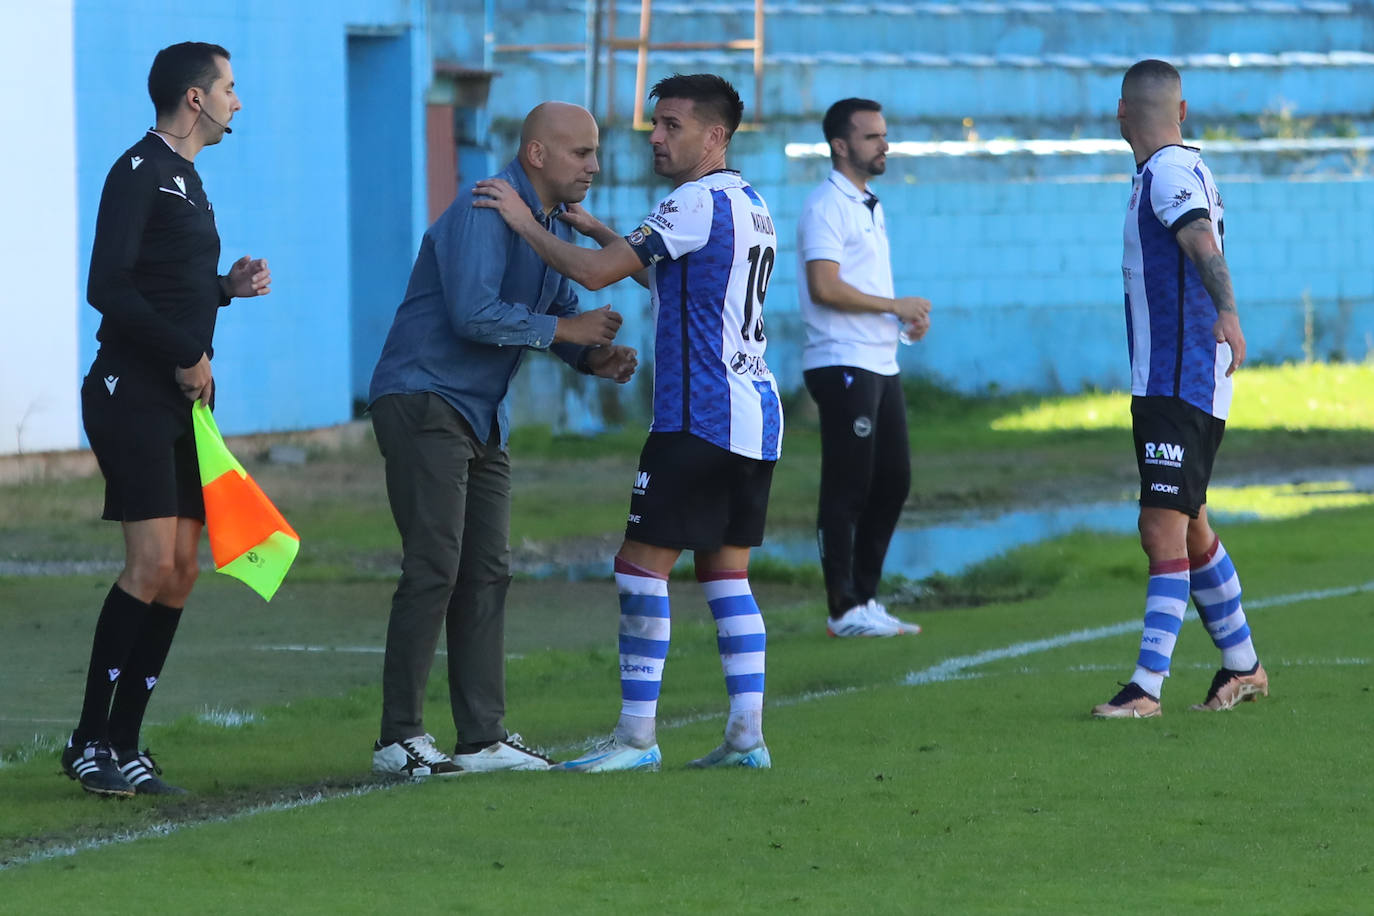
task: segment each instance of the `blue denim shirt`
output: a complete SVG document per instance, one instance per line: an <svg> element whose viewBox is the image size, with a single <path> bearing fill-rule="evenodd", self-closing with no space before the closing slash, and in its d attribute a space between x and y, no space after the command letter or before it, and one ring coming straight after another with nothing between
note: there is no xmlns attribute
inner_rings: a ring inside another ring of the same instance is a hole
<svg viewBox="0 0 1374 916"><path fill-rule="evenodd" d="M388 394L434 392L446 400L461 414L481 440L486 441L497 422L503 450L507 444L510 427L504 399L527 348L549 349L575 368L585 348L576 344L552 343L558 316L576 315L579 301L568 280L544 264L531 247L510 230L496 210L474 207L472 189L469 184L425 233L403 300L397 310L369 387L369 404ZM518 161L513 161L497 176L511 184L542 222L540 201ZM551 232L570 242L574 230L561 220L551 219Z"/></svg>

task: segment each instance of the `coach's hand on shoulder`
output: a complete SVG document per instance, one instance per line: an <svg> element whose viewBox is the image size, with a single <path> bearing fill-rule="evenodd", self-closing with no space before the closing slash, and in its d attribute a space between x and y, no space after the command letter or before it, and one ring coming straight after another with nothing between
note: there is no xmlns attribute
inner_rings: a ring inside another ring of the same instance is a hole
<svg viewBox="0 0 1374 916"><path fill-rule="evenodd" d="M607 305L598 309L582 312L572 317L558 318L553 342L565 342L588 346L605 346L612 343L623 321L622 316Z"/></svg>
<svg viewBox="0 0 1374 916"><path fill-rule="evenodd" d="M176 381L181 391L190 401L203 400L209 405L213 392L213 379L210 361L207 355L203 353L200 359L194 366L187 368L176 368L175 373Z"/></svg>
<svg viewBox="0 0 1374 916"><path fill-rule="evenodd" d="M1215 323L1213 329L1214 336L1218 344L1224 342L1230 345L1232 352L1232 359L1226 373L1228 377L1243 364L1246 354L1246 345L1237 313L1233 310L1222 311Z"/></svg>
<svg viewBox="0 0 1374 916"><path fill-rule="evenodd" d="M475 208L495 209L505 222L513 229L530 231L540 227L530 208L511 185L503 179L491 178L478 181L473 188Z"/></svg>
<svg viewBox="0 0 1374 916"><path fill-rule="evenodd" d="M254 259L246 254L234 262L225 278L225 286L229 296L236 298L247 298L270 294L271 276L266 259Z"/></svg>
<svg viewBox="0 0 1374 916"><path fill-rule="evenodd" d="M628 382L637 369L637 351L631 347L617 345L606 347L599 347L591 351L586 358L586 367L595 376L609 379L621 384Z"/></svg>

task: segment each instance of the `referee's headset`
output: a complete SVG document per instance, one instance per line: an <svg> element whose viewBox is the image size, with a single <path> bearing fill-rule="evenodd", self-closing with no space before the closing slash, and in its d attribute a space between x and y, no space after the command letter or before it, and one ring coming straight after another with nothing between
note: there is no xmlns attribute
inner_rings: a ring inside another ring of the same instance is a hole
<svg viewBox="0 0 1374 916"><path fill-rule="evenodd" d="M217 121L214 117L208 114L204 109L199 97L193 97L192 101L197 107L199 114L204 116L210 120L216 125L221 127L226 134L232 134L232 129L228 125Z"/></svg>

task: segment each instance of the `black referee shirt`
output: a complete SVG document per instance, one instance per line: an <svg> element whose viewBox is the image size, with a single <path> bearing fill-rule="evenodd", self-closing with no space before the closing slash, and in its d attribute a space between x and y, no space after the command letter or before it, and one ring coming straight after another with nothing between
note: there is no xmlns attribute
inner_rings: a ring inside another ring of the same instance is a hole
<svg viewBox="0 0 1374 916"><path fill-rule="evenodd" d="M140 364L158 375L194 365L203 353L213 355L212 342L218 308L228 302L220 287L217 273L221 247L213 212L193 164L172 150L161 137L150 131L116 161L106 177L98 212L88 283L87 299L103 316L98 332L102 355L121 357L123 362Z"/></svg>

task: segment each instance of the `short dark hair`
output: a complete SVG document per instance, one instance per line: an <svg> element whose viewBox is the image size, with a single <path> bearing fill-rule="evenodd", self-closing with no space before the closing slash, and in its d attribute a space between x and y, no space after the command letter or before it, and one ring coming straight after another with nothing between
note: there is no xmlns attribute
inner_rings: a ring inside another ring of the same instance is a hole
<svg viewBox="0 0 1374 916"><path fill-rule="evenodd" d="M230 54L226 49L216 44L201 42L182 42L162 49L155 57L148 76L148 91L158 116L174 112L187 89L194 87L208 90L219 75L219 68L215 58L221 57L228 61Z"/></svg>
<svg viewBox="0 0 1374 916"><path fill-rule="evenodd" d="M1124 97L1127 93L1127 87L1139 83L1172 84L1181 85L1181 77L1178 70L1166 61L1155 59L1146 59L1138 62L1130 67L1125 73L1122 83L1122 93Z"/></svg>
<svg viewBox="0 0 1374 916"><path fill-rule="evenodd" d="M741 123L744 107L737 91L728 81L714 74L695 74L685 75L676 73L658 81L649 93L650 99L685 99L693 101L701 113L725 126L728 132L727 138L732 135Z"/></svg>
<svg viewBox="0 0 1374 916"><path fill-rule="evenodd" d="M836 102L830 106L825 115L822 124L824 139L828 142L834 139L846 139L851 129L851 120L854 113L862 111L882 112L882 105L874 100L850 97Z"/></svg>

